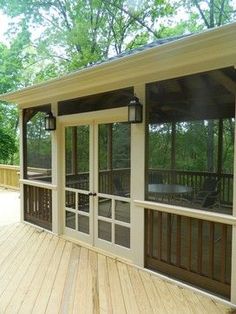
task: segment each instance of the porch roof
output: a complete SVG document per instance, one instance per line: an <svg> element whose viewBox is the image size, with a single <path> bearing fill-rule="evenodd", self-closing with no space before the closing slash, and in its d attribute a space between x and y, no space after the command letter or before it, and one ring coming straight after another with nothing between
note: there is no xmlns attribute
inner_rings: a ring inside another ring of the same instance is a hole
<svg viewBox="0 0 236 314"><path fill-rule="evenodd" d="M172 41L160 42L159 45L152 47L147 46L147 49L135 52L134 54L124 54L123 56L85 68L65 76L35 85L18 91L0 95L0 99L6 101L25 107L78 97L104 92L111 90L137 85L141 83L147 83L215 69L232 66L236 66L236 23L232 23L227 25L200 33L185 37L178 38Z"/></svg>

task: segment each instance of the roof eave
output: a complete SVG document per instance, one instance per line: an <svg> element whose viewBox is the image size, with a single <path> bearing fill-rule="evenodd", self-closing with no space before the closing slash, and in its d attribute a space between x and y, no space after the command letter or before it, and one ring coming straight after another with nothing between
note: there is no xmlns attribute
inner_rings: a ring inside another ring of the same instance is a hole
<svg viewBox="0 0 236 314"><path fill-rule="evenodd" d="M154 79L159 74L160 80L165 77L160 73L170 72L168 75L177 75L175 69L182 67L189 67L189 71L196 72L198 64L200 72L204 67L199 64L208 64L209 69L220 65L225 66L235 65L236 61L236 23L232 23L221 27L179 39L168 43L126 56L83 69L65 76L28 87L18 91L0 95L0 99L12 103L16 103L20 105L46 100L53 99L61 100L69 95L82 95L94 93L108 89L113 89L125 86L130 86L144 79Z"/></svg>

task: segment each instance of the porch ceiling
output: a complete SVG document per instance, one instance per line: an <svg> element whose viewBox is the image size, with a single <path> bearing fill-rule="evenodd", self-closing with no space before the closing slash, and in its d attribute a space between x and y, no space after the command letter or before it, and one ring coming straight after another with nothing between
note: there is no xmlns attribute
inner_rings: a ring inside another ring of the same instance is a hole
<svg viewBox="0 0 236 314"><path fill-rule="evenodd" d="M26 107L47 102L64 100L103 92L135 85L142 83L146 83L210 70L232 66L236 65L236 23L231 24L190 36L136 53L80 70L74 73L11 93L0 95L0 99Z"/></svg>

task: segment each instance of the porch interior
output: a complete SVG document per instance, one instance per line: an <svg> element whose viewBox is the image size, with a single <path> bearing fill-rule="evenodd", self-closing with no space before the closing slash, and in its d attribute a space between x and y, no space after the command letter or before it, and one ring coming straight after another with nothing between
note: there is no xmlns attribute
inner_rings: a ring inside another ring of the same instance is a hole
<svg viewBox="0 0 236 314"><path fill-rule="evenodd" d="M186 288L180 287L144 270L139 269L131 265L88 249L26 224L14 224L0 227L0 282L0 313L7 313L115 313L217 313L230 313L231 308L210 298Z"/></svg>

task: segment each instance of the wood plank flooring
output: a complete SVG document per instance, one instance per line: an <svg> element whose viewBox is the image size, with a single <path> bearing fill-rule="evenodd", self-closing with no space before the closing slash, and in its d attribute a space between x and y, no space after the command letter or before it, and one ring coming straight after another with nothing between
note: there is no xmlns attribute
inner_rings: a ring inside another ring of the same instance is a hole
<svg viewBox="0 0 236 314"><path fill-rule="evenodd" d="M61 313L65 314L74 313L119 313L146 314L157 313L217 313L230 313L231 309L209 298L203 296L190 290L181 288L156 276L111 258L79 246L63 239L25 224L15 224L7 226L0 227L0 313L43 313L52 314Z"/></svg>

